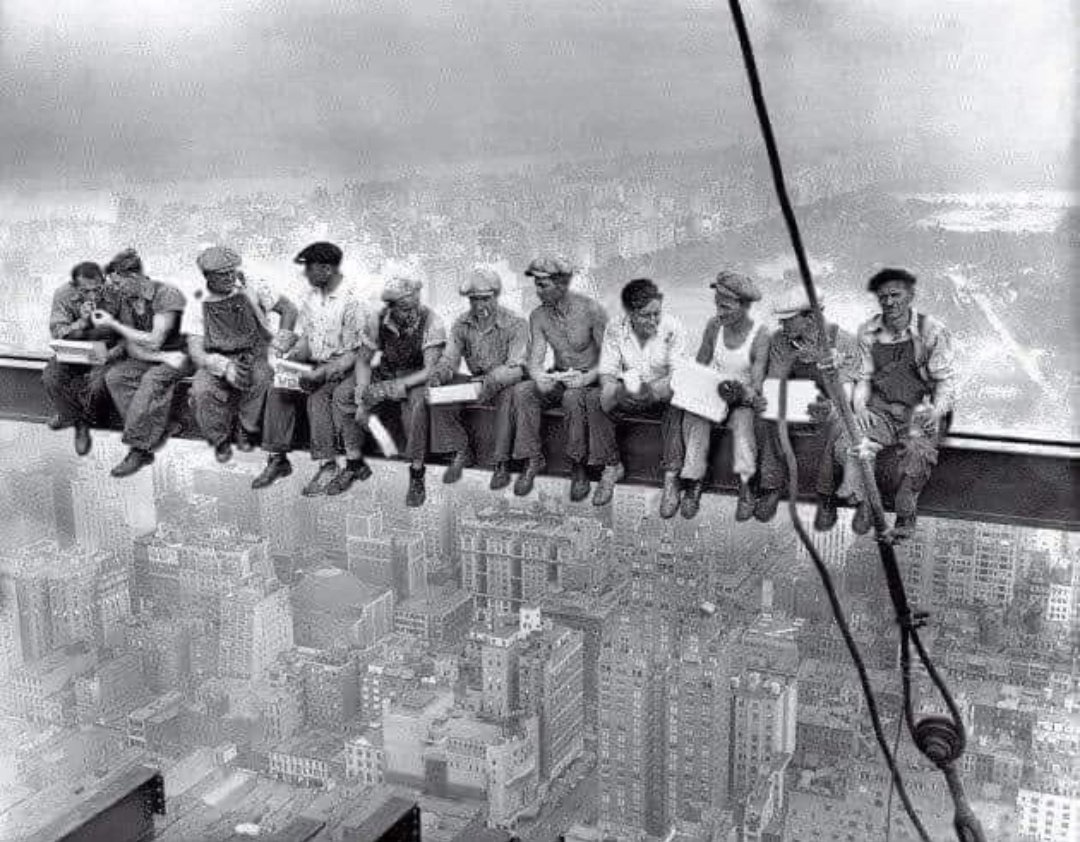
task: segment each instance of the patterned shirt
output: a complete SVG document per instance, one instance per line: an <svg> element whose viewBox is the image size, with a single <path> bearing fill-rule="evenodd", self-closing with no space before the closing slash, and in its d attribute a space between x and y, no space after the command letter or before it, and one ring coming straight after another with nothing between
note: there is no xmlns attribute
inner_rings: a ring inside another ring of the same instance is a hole
<svg viewBox="0 0 1080 842"><path fill-rule="evenodd" d="M895 335L885 324L880 313L862 325L858 333L859 379L864 382L870 381L874 372L872 349L873 344L896 344L913 340L915 360L924 381L933 385L934 403L944 410L951 410L954 404L956 389L956 366L951 334L942 321L924 313L921 318L922 323L920 332L920 314L912 308L909 324Z"/></svg>
<svg viewBox="0 0 1080 842"><path fill-rule="evenodd" d="M770 338L768 366L766 378L779 378L782 371L788 370L789 376L793 366L799 363L814 367L814 374L811 378L821 386L821 379L812 359L803 359L782 329L775 332ZM855 336L850 333L831 324L827 324L826 329L830 336L835 329L835 347L840 356L840 364L837 370L837 375L841 384L852 384L858 381L860 368L860 356Z"/></svg>
<svg viewBox="0 0 1080 842"><path fill-rule="evenodd" d="M376 342L373 329L374 309L361 296L357 287L343 280L336 289L329 293L317 288L312 288L302 302L296 329L296 333L307 340L312 360L318 363L324 363L335 357L354 352L363 347L375 350Z"/></svg>
<svg viewBox="0 0 1080 842"><path fill-rule="evenodd" d="M270 283L264 280L241 277L236 287L228 296L219 296L199 291L195 295L202 300L194 306L185 309L181 329L185 335L204 336L204 314L202 302L219 300L235 295L244 294L248 296L263 327L269 329L269 314L281 298Z"/></svg>
<svg viewBox="0 0 1080 842"><path fill-rule="evenodd" d="M53 296L49 321L49 330L52 338L79 341L105 341L112 345L119 339L112 330L105 328L94 328L87 322L83 321L81 310L82 303L89 299L84 291L69 282L56 289ZM94 305L104 309L99 303Z"/></svg>
<svg viewBox="0 0 1080 842"><path fill-rule="evenodd" d="M456 319L452 326L446 347L439 367L456 373L463 357L471 374L481 376L501 366L525 366L528 343L528 326L526 320L502 306L497 306L494 321L486 328L479 328L471 313L467 312Z"/></svg>
<svg viewBox="0 0 1080 842"><path fill-rule="evenodd" d="M606 329L598 370L600 375L616 378L628 371L636 372L644 383L654 383L670 376L676 361L686 356L686 336L683 326L674 316L664 313L661 317L655 334L642 344L634 331L629 316L625 315Z"/></svg>

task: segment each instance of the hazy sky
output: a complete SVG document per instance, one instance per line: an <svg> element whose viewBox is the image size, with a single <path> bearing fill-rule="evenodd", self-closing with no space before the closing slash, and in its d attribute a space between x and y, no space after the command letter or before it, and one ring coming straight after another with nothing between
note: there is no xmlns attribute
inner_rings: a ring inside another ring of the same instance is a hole
<svg viewBox="0 0 1080 842"><path fill-rule="evenodd" d="M0 13L0 175L8 185L27 180L99 186L116 179L343 174L403 166L507 156L568 157L628 148L639 150L715 145L756 137L732 26L724 0L249 0L1 0ZM1074 122L1076 21L1066 0L746 0L777 127L793 154L817 141L845 145L883 137L932 135L963 160L1011 151L1061 161Z"/></svg>

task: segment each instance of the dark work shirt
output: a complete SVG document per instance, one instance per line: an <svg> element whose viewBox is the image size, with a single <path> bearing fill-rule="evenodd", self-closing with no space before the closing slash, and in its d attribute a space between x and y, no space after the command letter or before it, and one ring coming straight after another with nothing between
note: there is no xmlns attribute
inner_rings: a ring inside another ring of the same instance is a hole
<svg viewBox="0 0 1080 842"><path fill-rule="evenodd" d="M144 277L136 294L124 296L121 300L119 313L117 317L122 324L143 332L150 332L153 327L153 319L155 315L173 312L178 316L174 325L162 343L161 351L181 350L184 344L180 330L180 317L184 310L186 301L184 296L175 286Z"/></svg>
<svg viewBox="0 0 1080 842"><path fill-rule="evenodd" d="M52 338L75 341L106 341L111 344L118 339L114 332L106 328L95 328L81 316L81 306L84 300L88 300L87 294L69 281L54 291L49 321L49 330Z"/></svg>

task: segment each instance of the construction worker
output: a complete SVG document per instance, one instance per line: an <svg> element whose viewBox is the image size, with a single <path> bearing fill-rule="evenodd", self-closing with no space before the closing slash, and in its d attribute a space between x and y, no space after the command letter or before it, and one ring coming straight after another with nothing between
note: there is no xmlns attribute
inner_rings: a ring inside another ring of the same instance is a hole
<svg viewBox="0 0 1080 842"><path fill-rule="evenodd" d="M181 317L186 303L184 295L174 286L145 276L141 258L134 249L126 249L115 256L105 268L105 273L116 287L119 295L119 311L115 317L104 310L96 310L90 318L94 327L110 330L124 341L125 357L109 367L104 376L110 395L124 420L123 443L130 447L127 455L110 473L115 477L127 477L155 461L153 451L164 444L170 432L170 416L176 385L192 371L180 329Z"/></svg>
<svg viewBox="0 0 1080 842"><path fill-rule="evenodd" d="M529 379L515 387L516 437L514 459L526 460L525 468L515 484L515 494L525 496L531 492L536 478L545 465L540 434L542 409L559 406L563 409L564 451L571 463L570 500L577 502L588 497L591 485L586 468L588 463L598 464L598 451L591 452L590 439L602 428L611 426L611 422L600 406L598 365L607 318L604 308L596 301L569 289L574 271L567 262L558 258L537 258L527 267L525 275L532 278L541 303L530 315L530 348L527 366ZM554 369L545 369L545 356L550 346L554 357ZM611 465L613 478L618 469Z"/></svg>
<svg viewBox="0 0 1080 842"><path fill-rule="evenodd" d="M261 434L266 394L274 380L268 357L268 348L272 343L278 354L285 354L295 342L296 306L286 297L277 295L266 281L246 278L241 269L241 257L229 247L215 246L202 251L196 262L206 281L206 295L197 294L200 301L186 310L182 329L187 337L189 355L197 368L190 397L197 423L211 445L219 462L227 462L232 456L232 439L241 452L250 452ZM280 326L275 336L269 320L271 311L280 314Z"/></svg>
<svg viewBox="0 0 1080 842"><path fill-rule="evenodd" d="M405 430L406 441L403 455L409 460L409 483L406 498L407 507L420 507L426 499L425 466L428 445L429 415L426 401L428 381L442 356L446 341L446 330L438 314L420 303L421 282L412 278L394 277L387 282L382 293L385 308L377 323L375 349L382 353L379 365L372 369L363 355L358 361L352 378L345 383L335 397L336 408L345 430L353 429L360 442L370 413L375 412L382 420L396 416Z"/></svg>
<svg viewBox="0 0 1080 842"><path fill-rule="evenodd" d="M858 355L855 336L834 324L826 322L825 330L828 346L835 352L823 357L820 348L818 326L804 288L792 284L773 305L772 311L779 321L780 330L771 335L766 378L813 381L818 389L818 397L806 410L817 426L817 434L826 450L819 467L818 491L831 496L833 487L833 465L828 445L839 415L826 393L824 381L827 372L835 372L848 402L858 375ZM781 445L777 422L760 419L757 434L759 461L756 500L753 513L757 521L768 522L772 520L788 487L788 469ZM836 524L836 505L819 507L814 527L822 532ZM818 302L824 308L825 295L817 291Z"/></svg>
<svg viewBox="0 0 1080 842"><path fill-rule="evenodd" d="M469 300L469 310L455 320L440 360L427 383L434 387L453 382L477 381L481 384L477 404L493 406L495 412L494 457L495 467L489 484L493 491L509 486L511 479L509 464L514 439L514 385L523 381L530 332L526 320L498 303L503 286L499 274L490 268L476 268L458 291ZM454 453L453 459L444 474L444 483L456 483L473 458L473 452L462 419L464 404L431 405L431 450L436 453ZM457 373L463 358L469 371L469 377Z"/></svg>
<svg viewBox="0 0 1080 842"><path fill-rule="evenodd" d="M60 363L53 357L43 371L43 386L56 413L47 424L53 431L74 427L74 441L76 453L81 456L86 455L92 447L91 426L105 415L110 404L105 378L106 365L76 365ZM105 341L109 346L108 361L113 362L123 354L123 346L116 333L106 328L95 328L92 324L92 314L99 309L116 313L116 305L107 301L105 275L97 263L83 262L72 268L69 281L55 291L50 312L49 327L51 338L58 340L83 341Z"/></svg>
<svg viewBox="0 0 1080 842"><path fill-rule="evenodd" d="M607 326L598 369L601 389L600 400L602 410L612 419L612 425L598 428L600 455L606 467L592 502L600 506L611 501L615 478L623 473L614 423L620 415L660 418L662 446L661 468L665 474L660 507L660 515L666 519L675 516L680 504L679 473L683 465L682 411L671 405L672 396L671 379L676 362L685 356L685 333L680 321L662 310L663 295L652 280L641 278L629 281L620 294L625 314L616 322Z"/></svg>
<svg viewBox="0 0 1080 842"><path fill-rule="evenodd" d="M715 369L722 377L720 391L729 408L725 424L730 430L733 440L733 467L740 480L735 520L742 522L753 516L754 498L750 483L756 472L755 414L764 409L761 391L768 359L769 333L763 324L754 320L750 314L752 304L762 296L753 280L745 275L725 270L720 272L710 286L713 290L716 313L707 324L696 359L698 363ZM686 412L683 418L685 457L681 476L686 482L680 510L684 518L693 518L699 511L704 477L707 469L713 422L705 418Z"/></svg>
<svg viewBox="0 0 1080 842"><path fill-rule="evenodd" d="M930 478L933 465L937 462L938 444L949 424L955 399L956 370L951 335L941 320L915 310L913 305L917 280L907 269L885 268L870 278L867 288L877 299L882 311L860 327L858 334L859 374L852 401L856 424L864 441L852 444L842 430L837 430L833 452L838 466L843 466L843 485L836 496L848 498L857 508L852 523L854 532L865 535L872 527L872 515L859 469L856 450L863 448L868 455L883 447L899 447L898 485L895 491L895 538L909 538L915 531L918 496ZM823 505L835 505L834 501L823 501Z"/></svg>
<svg viewBox="0 0 1080 842"><path fill-rule="evenodd" d="M302 302L296 326L297 340L287 359L312 366L298 379L302 392L272 387L267 394L264 421L263 449L270 454L266 467L252 482L252 488L261 489L293 472L287 455L292 449L298 408L303 402L308 416L311 458L320 465L315 474L302 490L304 496L342 493L357 479L366 479L372 474L356 445L346 447L346 466L339 470L337 440L346 437L334 408L334 393L352 373L361 352L370 353L375 347L371 331L375 312L341 272L342 250L333 243L322 241L309 244L293 260L301 265L310 288Z"/></svg>

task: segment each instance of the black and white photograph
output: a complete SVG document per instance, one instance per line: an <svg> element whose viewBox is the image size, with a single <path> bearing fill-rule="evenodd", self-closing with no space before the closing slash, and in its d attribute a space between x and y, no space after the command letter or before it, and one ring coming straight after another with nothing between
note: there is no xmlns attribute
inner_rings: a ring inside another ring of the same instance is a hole
<svg viewBox="0 0 1080 842"><path fill-rule="evenodd" d="M0 842L1080 842L1080 423L1077 419L1080 244L1080 6L1058 0L0 0Z"/></svg>

